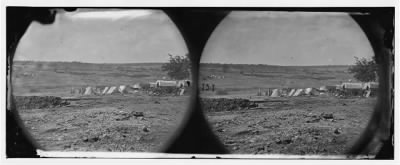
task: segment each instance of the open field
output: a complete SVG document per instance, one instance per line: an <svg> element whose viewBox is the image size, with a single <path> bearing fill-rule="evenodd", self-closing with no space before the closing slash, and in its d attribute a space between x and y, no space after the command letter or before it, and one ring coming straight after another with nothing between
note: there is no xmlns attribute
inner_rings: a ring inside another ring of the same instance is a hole
<svg viewBox="0 0 400 165"><path fill-rule="evenodd" d="M121 85L124 84L146 83L160 79L167 75L161 69L162 63L151 63L129 64L100 64L69 62L24 62L19 61L14 62L13 71L13 93L16 95L41 95L64 96L69 96L71 87L103 86Z"/></svg>
<svg viewBox="0 0 400 165"><path fill-rule="evenodd" d="M217 90L224 90L231 94L243 93L250 94L255 94L259 88L263 89L268 88L303 88L314 87L318 88L324 85L331 85L340 84L340 81L347 81L350 79L354 79L351 74L347 72L348 66L283 66L261 65L228 64L200 64L200 84L205 83L215 84ZM223 79L213 78L206 78L211 75L225 76Z"/></svg>
<svg viewBox="0 0 400 165"><path fill-rule="evenodd" d="M26 127L41 147L47 150L88 151L114 151L157 152L178 127L185 114L188 104L189 95L183 96L168 95L164 96L150 96L145 91L140 91L134 94L121 94L97 96L90 96L74 95L70 93L71 87L103 86L132 85L136 83L153 82L166 76L161 70L161 63L151 64L98 64L55 62L16 62L13 71L13 96L54 96L63 98L62 102L53 101L56 106L44 103L36 106L30 102L26 108L17 109ZM17 103L27 97L18 97ZM64 104L58 107L57 104Z"/></svg>

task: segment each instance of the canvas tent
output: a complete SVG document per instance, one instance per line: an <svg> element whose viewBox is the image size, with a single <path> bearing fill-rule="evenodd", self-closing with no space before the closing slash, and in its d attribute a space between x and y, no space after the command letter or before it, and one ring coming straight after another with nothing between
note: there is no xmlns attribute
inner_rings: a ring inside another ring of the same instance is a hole
<svg viewBox="0 0 400 165"><path fill-rule="evenodd" d="M126 88L127 90L127 86L125 85L120 85L118 89L118 91L122 94L126 94L127 92Z"/></svg>
<svg viewBox="0 0 400 165"><path fill-rule="evenodd" d="M109 89L109 87L105 87L102 92L101 94L103 95L107 94L106 93Z"/></svg>
<svg viewBox="0 0 400 165"><path fill-rule="evenodd" d="M272 97L279 97L280 95L280 91L277 89L275 89L271 92L273 93L269 96Z"/></svg>
<svg viewBox="0 0 400 165"><path fill-rule="evenodd" d="M361 89L363 88L363 84L361 83L355 83L345 82L347 83L342 83L341 85L342 89Z"/></svg>
<svg viewBox="0 0 400 165"><path fill-rule="evenodd" d="M138 90L142 88L140 84L138 83L135 84L130 88Z"/></svg>
<svg viewBox="0 0 400 165"><path fill-rule="evenodd" d="M177 81L168 81L162 80L158 80L156 81L157 87L176 87L177 85Z"/></svg>
<svg viewBox="0 0 400 165"><path fill-rule="evenodd" d="M323 92L327 92L328 90L327 86L321 86L319 89L319 91Z"/></svg>
<svg viewBox="0 0 400 165"><path fill-rule="evenodd" d="M341 87L344 93L342 93L346 95L357 96L361 96L363 93L363 83L345 82L347 83L343 83L342 82Z"/></svg>
<svg viewBox="0 0 400 165"><path fill-rule="evenodd" d="M310 95L312 90L312 88L305 88L304 92L306 95Z"/></svg>
<svg viewBox="0 0 400 165"><path fill-rule="evenodd" d="M113 87L110 87L106 94L108 95L118 93L118 90L116 86L111 86Z"/></svg>
<svg viewBox="0 0 400 165"><path fill-rule="evenodd" d="M293 96L296 90L295 89L291 89L289 93L288 92L288 96Z"/></svg>
<svg viewBox="0 0 400 165"><path fill-rule="evenodd" d="M85 95L93 95L94 93L93 88L89 86L90 87L86 87L84 94Z"/></svg>
<svg viewBox="0 0 400 165"><path fill-rule="evenodd" d="M295 93L294 92L293 96L300 96L304 94L304 90L302 89L297 89Z"/></svg>
<svg viewBox="0 0 400 165"><path fill-rule="evenodd" d="M304 91L305 94L308 95L319 95L319 94L315 88L306 88Z"/></svg>

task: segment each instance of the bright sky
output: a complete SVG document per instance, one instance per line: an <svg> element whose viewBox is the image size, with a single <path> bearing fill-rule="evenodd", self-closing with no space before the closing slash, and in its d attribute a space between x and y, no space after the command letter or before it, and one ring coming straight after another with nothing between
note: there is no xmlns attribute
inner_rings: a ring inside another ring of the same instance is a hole
<svg viewBox="0 0 400 165"><path fill-rule="evenodd" d="M154 62L167 62L169 57L168 53L175 55L185 55L187 51L184 41L178 30L172 21L163 12L154 10L105 10L83 9L75 12L61 12L57 14L55 22L50 25L44 25L34 22L30 26L18 45L15 60L52 61L74 61L94 63L131 63Z"/></svg>
<svg viewBox="0 0 400 165"><path fill-rule="evenodd" d="M354 57L366 57L371 58L373 55L373 50L367 38L362 30L359 26L349 15L341 13L316 13L294 12L278 12L245 11L241 12L233 12L224 19L213 33L207 44L202 56L202 63L227 63L285 65L348 65L356 63Z"/></svg>

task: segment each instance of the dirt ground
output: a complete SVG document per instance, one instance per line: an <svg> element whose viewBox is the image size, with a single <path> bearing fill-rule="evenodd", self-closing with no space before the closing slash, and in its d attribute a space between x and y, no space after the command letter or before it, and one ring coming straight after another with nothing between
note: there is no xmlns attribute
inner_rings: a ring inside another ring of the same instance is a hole
<svg viewBox="0 0 400 165"><path fill-rule="evenodd" d="M205 109L207 117L215 132L224 144L232 153L239 154L294 154L298 155L311 154L333 155L344 154L345 152L357 138L367 125L376 102L376 98L358 98L358 97L342 99L331 96L324 97L320 97L301 96L303 97L279 98L269 98L263 103L258 103L259 107L255 108L239 108L235 110L217 112L210 109ZM376 154L374 151L369 154Z"/></svg>
<svg viewBox="0 0 400 165"><path fill-rule="evenodd" d="M110 95L108 96L94 96L68 100L69 105L58 107L54 107L38 109L19 109L18 111L25 125L34 138L42 148L47 150L68 151L118 151L123 152L127 151L142 152L158 152L170 135L173 134L183 118L187 107L181 105L187 105L188 96L165 96L167 97Z"/></svg>

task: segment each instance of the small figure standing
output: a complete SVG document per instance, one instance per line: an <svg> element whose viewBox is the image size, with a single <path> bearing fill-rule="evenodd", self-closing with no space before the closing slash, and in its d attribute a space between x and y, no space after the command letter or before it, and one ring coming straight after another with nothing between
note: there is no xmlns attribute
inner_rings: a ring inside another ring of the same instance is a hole
<svg viewBox="0 0 400 165"><path fill-rule="evenodd" d="M212 90L214 93L215 88L215 84L212 84Z"/></svg>

